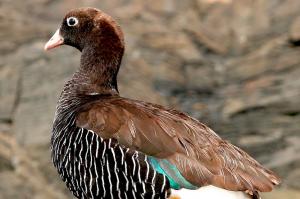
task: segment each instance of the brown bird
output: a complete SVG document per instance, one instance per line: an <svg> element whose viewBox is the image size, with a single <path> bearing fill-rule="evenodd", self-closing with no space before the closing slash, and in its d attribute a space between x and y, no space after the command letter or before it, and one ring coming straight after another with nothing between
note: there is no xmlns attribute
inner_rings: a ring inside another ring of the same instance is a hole
<svg viewBox="0 0 300 199"><path fill-rule="evenodd" d="M271 171L265 168L241 149L220 138L215 132L205 125L184 113L158 105L141 101L124 98L119 95L117 83L117 76L124 51L124 41L123 34L119 26L110 16L94 8L80 8L71 11L65 16L60 27L45 46L45 51L66 44L74 47L82 52L80 66L73 76L65 85L58 102L53 128L53 133L51 141L52 157L55 166L68 187L77 198L168 198L172 189L177 196L181 197L183 192L187 194L189 198L198 197L205 192L210 194L221 193L221 198L259 198L259 192L267 192L272 190L274 186L280 183L280 179Z"/></svg>

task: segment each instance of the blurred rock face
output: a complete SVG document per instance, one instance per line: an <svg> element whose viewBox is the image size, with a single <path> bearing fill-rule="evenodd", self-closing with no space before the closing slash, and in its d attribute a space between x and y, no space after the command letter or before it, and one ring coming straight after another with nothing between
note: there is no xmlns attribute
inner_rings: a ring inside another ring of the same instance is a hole
<svg viewBox="0 0 300 199"><path fill-rule="evenodd" d="M130 0L76 1L72 0L60 1L41 0L13 1L5 0L0 2L0 179L0 198L71 198L51 165L49 147L51 127L57 99L65 81L78 67L80 55L76 50L65 46L46 54L42 50L44 44L59 25L65 13L71 8L85 6L97 7L112 15L121 25L125 33L127 47L119 77L121 95L161 104L187 112L213 128L218 134L243 148L265 165L277 171L284 179L283 187L300 189L300 105L300 27L300 0L277 1L271 0L191 0L187 1L177 0L154 0L148 1ZM286 192L293 197L298 193ZM276 198L267 194L266 197Z"/></svg>

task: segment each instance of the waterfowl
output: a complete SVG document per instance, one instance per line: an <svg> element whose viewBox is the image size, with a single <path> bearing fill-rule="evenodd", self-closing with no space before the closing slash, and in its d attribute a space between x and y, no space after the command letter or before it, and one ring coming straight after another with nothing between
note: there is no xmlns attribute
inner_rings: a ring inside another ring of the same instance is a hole
<svg viewBox="0 0 300 199"><path fill-rule="evenodd" d="M52 160L58 172L72 193L78 198L151 198L186 197L181 193L187 193L189 199L199 197L203 193L216 193L221 189L222 198L259 198L259 192L271 191L275 185L280 184L280 179L271 171L265 168L241 149L220 138L215 132L205 125L184 113L158 105L141 101L124 98L119 95L117 80L117 76L124 51L124 38L120 27L110 16L95 8L81 8L73 10L66 14L60 27L45 45L45 51L63 45L68 45L76 48L82 52L79 69L65 85L59 99L55 116L51 141ZM228 193L235 196L224 196Z"/></svg>

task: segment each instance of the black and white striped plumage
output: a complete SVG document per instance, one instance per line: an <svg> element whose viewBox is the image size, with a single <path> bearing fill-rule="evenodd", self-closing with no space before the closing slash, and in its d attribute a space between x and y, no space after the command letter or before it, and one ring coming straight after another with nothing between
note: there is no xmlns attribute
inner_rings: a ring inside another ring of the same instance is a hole
<svg viewBox="0 0 300 199"><path fill-rule="evenodd" d="M104 198L111 199L115 198L134 199L167 198L169 187L169 183L165 176L157 173L147 161L147 156L143 154L120 145L113 139L108 139L104 140L92 131L82 128L76 127L74 114L69 114L67 118L57 117L54 123L53 135L51 143L52 155L53 162L61 177L68 187L77 198Z"/></svg>

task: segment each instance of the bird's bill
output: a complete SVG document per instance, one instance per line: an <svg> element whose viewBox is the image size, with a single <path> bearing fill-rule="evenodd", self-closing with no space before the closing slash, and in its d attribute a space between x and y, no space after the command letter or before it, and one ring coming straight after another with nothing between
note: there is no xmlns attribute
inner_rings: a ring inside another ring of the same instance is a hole
<svg viewBox="0 0 300 199"><path fill-rule="evenodd" d="M49 41L45 44L44 49L46 51L57 47L63 44L64 43L64 39L63 38L60 34L60 30L58 28L56 31Z"/></svg>

